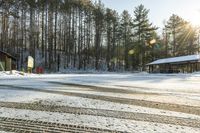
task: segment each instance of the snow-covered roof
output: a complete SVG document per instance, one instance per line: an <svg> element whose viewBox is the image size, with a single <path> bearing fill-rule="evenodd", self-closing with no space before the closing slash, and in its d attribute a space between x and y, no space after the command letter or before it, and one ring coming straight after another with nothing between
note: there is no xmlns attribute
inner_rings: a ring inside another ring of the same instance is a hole
<svg viewBox="0 0 200 133"><path fill-rule="evenodd" d="M187 56L182 56L178 57L166 58L157 60L152 62L146 65L157 65L161 64L176 63L184 62L195 61L200 61L200 55L189 55Z"/></svg>

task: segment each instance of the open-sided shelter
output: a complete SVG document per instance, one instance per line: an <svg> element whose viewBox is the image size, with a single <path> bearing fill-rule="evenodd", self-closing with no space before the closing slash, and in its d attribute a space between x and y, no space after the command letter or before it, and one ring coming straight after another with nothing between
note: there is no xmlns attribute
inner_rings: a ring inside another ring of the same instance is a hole
<svg viewBox="0 0 200 133"><path fill-rule="evenodd" d="M184 56L168 58L160 59L152 62L146 65L149 67L149 72L152 73L180 73L178 72L187 73L191 73L196 71L200 71L200 55L187 55L189 56Z"/></svg>

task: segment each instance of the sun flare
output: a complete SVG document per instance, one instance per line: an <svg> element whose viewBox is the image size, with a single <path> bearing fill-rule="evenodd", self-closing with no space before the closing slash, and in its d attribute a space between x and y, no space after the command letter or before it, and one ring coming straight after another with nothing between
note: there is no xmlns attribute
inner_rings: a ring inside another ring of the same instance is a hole
<svg viewBox="0 0 200 133"><path fill-rule="evenodd" d="M192 11L194 12L189 12L187 16L188 16L188 21L194 26L200 26L200 12L198 11Z"/></svg>

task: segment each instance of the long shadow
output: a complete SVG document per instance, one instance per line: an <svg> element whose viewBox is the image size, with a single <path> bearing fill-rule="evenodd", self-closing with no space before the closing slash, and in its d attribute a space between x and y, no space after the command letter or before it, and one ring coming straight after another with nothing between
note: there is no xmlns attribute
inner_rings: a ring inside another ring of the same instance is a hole
<svg viewBox="0 0 200 133"><path fill-rule="evenodd" d="M82 89L80 88L92 89L93 91L102 92L108 92L117 93L132 94L142 94L146 95L144 94L151 95L161 95L158 93L153 93L147 92L149 93L144 92L134 91L135 90L121 89L117 88L105 87L90 85L77 84L73 83L55 82L57 81L48 81L48 83L60 85L62 85L66 87L73 87L78 88ZM134 87L137 88L139 87ZM144 89L143 87L142 89ZM148 89L147 87L146 89Z"/></svg>
<svg viewBox="0 0 200 133"><path fill-rule="evenodd" d="M193 76L190 74L180 74L182 75L176 74L150 74L140 75L134 74L136 75L126 74L122 74L122 76L120 76L117 74L106 75L104 74L100 74L98 75L90 75L84 76L84 75L80 77L70 77L60 79L62 80L67 80L71 82L71 81L73 82L90 83L99 84L97 83L105 84L115 82L119 82L117 81L124 82L122 81L131 82L142 81L150 83L160 83L166 80L168 80L176 78L176 80L183 81Z"/></svg>

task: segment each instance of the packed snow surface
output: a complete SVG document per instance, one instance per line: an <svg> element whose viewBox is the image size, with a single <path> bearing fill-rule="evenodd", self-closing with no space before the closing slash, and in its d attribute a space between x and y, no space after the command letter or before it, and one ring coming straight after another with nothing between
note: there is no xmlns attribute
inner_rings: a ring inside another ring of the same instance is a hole
<svg viewBox="0 0 200 133"><path fill-rule="evenodd" d="M200 116L198 115L167 110L134 105L102 100L97 98L95 99L88 98L77 95L62 95L62 92L66 92L76 94L102 96L114 97L120 98L150 101L151 102L158 102L172 104L176 104L196 107L200 107L200 73L188 74L158 74L136 73L124 73L116 74L118 73L88 74L46 74L42 75L30 74L23 74L17 71L11 74L8 72L0 72L0 102L34 103L38 102L42 104L56 106L66 106L70 107L106 110L119 111L124 112L149 114L163 116L169 116L177 118L182 118L200 121ZM83 115L43 111L8 108L0 107L0 117L19 118L31 120L37 120L49 122L56 122L65 124L70 123L81 125L82 124L86 126L130 132L139 132L143 133L148 132L192 132L196 133L200 132L199 128L151 122L131 120L89 115ZM49 91L61 92L59 93L49 93Z"/></svg>

